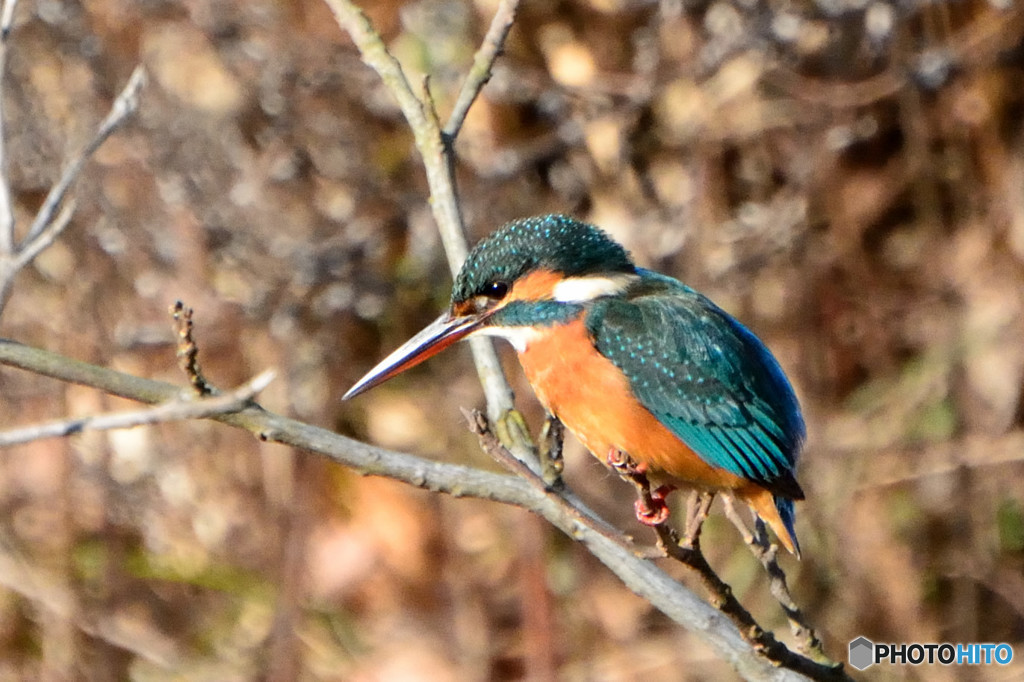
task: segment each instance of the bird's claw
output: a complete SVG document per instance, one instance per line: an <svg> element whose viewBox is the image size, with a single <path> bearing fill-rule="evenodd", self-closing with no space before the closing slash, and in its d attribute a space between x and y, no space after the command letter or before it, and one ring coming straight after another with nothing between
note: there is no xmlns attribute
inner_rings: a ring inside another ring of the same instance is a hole
<svg viewBox="0 0 1024 682"><path fill-rule="evenodd" d="M543 425L539 439L538 448L538 453L541 465L541 472L544 482L552 489L561 489L564 485L561 476L564 468L563 453L564 427L557 417L549 413Z"/></svg>
<svg viewBox="0 0 1024 682"><path fill-rule="evenodd" d="M611 448L608 453L606 459L607 465L623 476L633 477L646 474L648 467L646 463L637 463L626 453L616 448Z"/></svg>
<svg viewBox="0 0 1024 682"><path fill-rule="evenodd" d="M647 476L649 468L646 462L637 463L630 455L616 448L611 448L607 455L607 464L626 480L633 484L636 489L638 497L634 504L636 516L640 523L650 526L656 526L665 522L671 513L665 501L669 493L676 488L668 484L653 488Z"/></svg>
<svg viewBox="0 0 1024 682"><path fill-rule="evenodd" d="M675 488L669 485L663 485L651 491L649 496L641 496L635 501L634 506L638 521L644 525L655 526L665 522L670 517L670 510L666 502L666 498Z"/></svg>
<svg viewBox="0 0 1024 682"><path fill-rule="evenodd" d="M634 504L637 520L641 523L648 526L656 526L666 521L670 514L668 506L664 500L654 500L654 504L650 504L641 499L637 499Z"/></svg>

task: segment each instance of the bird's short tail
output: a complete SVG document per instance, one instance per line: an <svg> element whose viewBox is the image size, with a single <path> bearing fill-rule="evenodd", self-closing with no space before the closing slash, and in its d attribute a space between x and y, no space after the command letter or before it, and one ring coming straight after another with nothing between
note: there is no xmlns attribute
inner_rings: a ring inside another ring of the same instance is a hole
<svg viewBox="0 0 1024 682"><path fill-rule="evenodd" d="M793 500L783 497L774 495L770 492L758 486L737 490L737 496L741 499L764 521L769 525L783 546L791 553L800 559L800 551L794 527L795 517L795 512Z"/></svg>
<svg viewBox="0 0 1024 682"><path fill-rule="evenodd" d="M786 546L799 560L800 557L800 549L795 530L795 513L794 500L776 495L773 496L776 509L792 546Z"/></svg>

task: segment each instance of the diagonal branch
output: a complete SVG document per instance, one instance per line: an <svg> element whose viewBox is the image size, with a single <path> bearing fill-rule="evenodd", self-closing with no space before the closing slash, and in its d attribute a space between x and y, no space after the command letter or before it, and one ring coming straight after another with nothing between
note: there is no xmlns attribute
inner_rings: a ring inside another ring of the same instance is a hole
<svg viewBox="0 0 1024 682"><path fill-rule="evenodd" d="M50 221L39 235L30 242L25 243L18 251L13 260L12 275L18 272L29 264L43 251L51 246L63 232L69 224L75 209L75 204L74 200L69 200L63 206L58 214Z"/></svg>
<svg viewBox="0 0 1024 682"><path fill-rule="evenodd" d="M474 57L473 64L461 89L448 121L442 132L451 144L460 131L470 108L486 84L491 78L493 66L502 49L508 34L515 20L520 0L501 0L481 45Z"/></svg>
<svg viewBox="0 0 1024 682"><path fill-rule="evenodd" d="M440 233L452 275L457 273L468 252L463 218L457 200L453 173L454 161L429 97L416 94L400 64L391 54L365 14L349 0L325 0L342 28L349 34L365 62L379 75L383 83L395 98L414 135L415 143L425 167L431 198L430 205ZM474 361L488 402L488 415L494 422L514 407L513 396L491 341L478 337L470 340ZM516 447L514 454L525 461L531 460L531 454ZM489 53L491 60L497 57L498 47ZM472 95L474 100L479 88Z"/></svg>
<svg viewBox="0 0 1024 682"><path fill-rule="evenodd" d="M592 530L620 544L628 550L637 553L637 547L617 529L601 519L580 500L566 490L559 490L548 483L539 475L513 456L494 433L487 418L480 411L463 409L463 414L467 421L469 430L477 435L482 449L500 464L526 481L561 507L565 513Z"/></svg>
<svg viewBox="0 0 1024 682"><path fill-rule="evenodd" d="M741 517L730 496L724 496L724 503L726 516L740 532L745 543L764 568L769 577L769 590L785 612L798 647L802 653L812 659L824 664L832 663L824 652L822 643L802 611L791 596L786 576L777 560L778 546L770 542L764 523L760 518L754 517L754 530L751 531Z"/></svg>
<svg viewBox="0 0 1024 682"><path fill-rule="evenodd" d="M771 631L764 630L736 597L730 585L721 579L708 562L700 546L700 531L713 499L711 493L697 493L689 504L685 534L682 538L666 521L666 516L651 524L658 538L658 545L666 555L692 569L709 595L713 605L729 618L754 649L777 664L799 672L817 680L846 681L850 679L841 665L828 659L811 631L818 648L808 651L809 657L794 652L776 638ZM649 509L653 507L655 495L645 472L627 453L617 451L609 454L609 463L621 477L636 488L639 501ZM771 573L773 594L777 597L779 566L775 563L776 574ZM767 536L762 525L762 541L768 545ZM731 504L727 503L727 512L734 514ZM769 568L762 556L758 555L764 565ZM783 574L781 586L785 587L785 579ZM748 544L753 541L747 532ZM774 563L774 551L770 557ZM789 596L787 587L784 595Z"/></svg>
<svg viewBox="0 0 1024 682"><path fill-rule="evenodd" d="M67 166L56 183L52 186L22 242L15 245L10 187L4 167L2 101L0 101L0 312L4 308L11 294L14 277L59 237L70 223L74 208L73 202L65 202L68 191L94 153L115 131L119 129L138 108L141 89L145 82L145 72L141 65L136 67L92 138ZM6 52L10 26L3 23L10 19L13 2L6 2L0 12L0 79Z"/></svg>
<svg viewBox="0 0 1024 682"><path fill-rule="evenodd" d="M72 159L48 193L33 222L22 244L23 249L28 247L47 227L53 220L70 187L80 174L84 166L99 147L137 111L140 101L140 93L146 79L144 68L140 65L134 69L125 86L114 101L109 112L102 122L91 140Z"/></svg>
<svg viewBox="0 0 1024 682"><path fill-rule="evenodd" d="M805 680L802 675L776 666L756 653L727 618L652 562L636 555L619 541L593 529L538 487L517 476L488 472L464 466L426 460L406 454L375 447L305 423L274 414L252 403L238 412L213 415L214 420L246 430L261 440L284 444L323 455L364 475L383 476L436 492L480 498L518 506L537 514L583 545L622 580L624 584L676 622L701 637L746 680ZM180 387L107 369L0 338L0 363L71 383L90 386L117 396L152 404L165 402L180 394Z"/></svg>
<svg viewBox="0 0 1024 682"><path fill-rule="evenodd" d="M257 394L265 388L274 378L274 370L267 370L233 391L213 397L199 398L180 396L152 408L61 420L0 432L0 447L15 445L52 437L62 437L85 431L99 431L129 428L157 423L214 417L218 415L239 411L247 406Z"/></svg>

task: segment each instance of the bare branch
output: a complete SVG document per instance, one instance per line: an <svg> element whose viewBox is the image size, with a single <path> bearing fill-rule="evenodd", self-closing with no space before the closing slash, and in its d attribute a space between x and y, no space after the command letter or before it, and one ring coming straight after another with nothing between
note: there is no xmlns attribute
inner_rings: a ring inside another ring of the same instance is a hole
<svg viewBox="0 0 1024 682"><path fill-rule="evenodd" d="M137 111L140 101L140 92L146 81L146 74L142 65L138 65L133 71L121 93L116 98L109 112L98 128L94 136L70 162L55 185L51 188L37 214L22 244L23 249L28 248L35 239L39 237L54 218L72 183L76 180L85 164L100 146Z"/></svg>
<svg viewBox="0 0 1024 682"><path fill-rule="evenodd" d="M414 135L415 143L424 163L431 196L431 208L440 233L452 275L458 272L468 252L463 219L456 196L453 174L454 161L429 98L421 99L414 91L400 64L388 51L383 41L363 12L348 0L325 0L342 28L350 35L365 63L376 72L397 101ZM494 422L514 407L513 396L491 341L480 337L469 340L477 370L488 402L488 415ZM531 454L516 447L513 452L520 460L531 461Z"/></svg>
<svg viewBox="0 0 1024 682"><path fill-rule="evenodd" d="M814 657L806 657L792 651L776 638L772 632L764 630L736 597L731 588L710 566L700 547L700 531L713 499L711 493L699 493L690 500L685 534L682 538L666 521L667 515L657 517L658 521L651 524L658 538L658 544L665 554L694 570L710 597L711 603L728 618L754 649L770 660L816 680L846 681L850 679L841 665L832 661L825 656L819 643ZM638 510L656 508L658 497L651 487L645 472L628 454L621 451L614 451L609 454L609 463L621 477L636 488L638 496ZM732 507L727 506L728 513L733 513Z"/></svg>
<svg viewBox="0 0 1024 682"><path fill-rule="evenodd" d="M693 547L699 546L700 535L704 523L708 517L715 495L711 492L694 490L687 502L687 515L684 534L681 541L684 546Z"/></svg>
<svg viewBox="0 0 1024 682"><path fill-rule="evenodd" d="M13 22L13 13L18 0L4 0L3 5L0 9L0 254L11 255L14 249L14 218L10 184L7 171L4 98L3 81L6 74L6 68L10 33Z"/></svg>
<svg viewBox="0 0 1024 682"><path fill-rule="evenodd" d="M0 433L0 448L47 438L62 437L85 431L100 431L130 428L143 425L191 419L209 418L243 409L261 391L274 379L274 370L267 370L233 391L213 397L198 398L183 396L152 408L62 420L16 429Z"/></svg>
<svg viewBox="0 0 1024 682"><path fill-rule="evenodd" d="M485 85L491 78L493 66L502 48L515 19L520 0L501 0L482 43L475 55L473 64L461 89L451 114L443 132L449 143L453 143L461 129L470 108Z"/></svg>
<svg viewBox="0 0 1024 682"><path fill-rule="evenodd" d="M618 543L628 550L636 553L637 549L630 540L617 529L600 518L581 501L568 491L552 485L512 455L494 433L486 416L476 410L463 409L463 415L467 419L469 430L478 436L482 449L500 464L526 481L561 506L566 514L570 515L580 523Z"/></svg>
<svg viewBox="0 0 1024 682"><path fill-rule="evenodd" d="M67 227L74 213L76 204L72 199L65 203L60 212L33 241L20 250L15 256L13 262L13 273L16 273L26 266L44 250L54 243Z"/></svg>
<svg viewBox="0 0 1024 682"><path fill-rule="evenodd" d="M745 543L764 568L770 579L769 588L772 595L778 602L786 615L800 651L813 660L824 665L837 665L825 654L822 643L790 593L786 576L777 560L778 546L771 542L763 521L755 516L753 532L749 529L736 508L731 497L725 495L724 500L726 515L743 537Z"/></svg>
<svg viewBox="0 0 1024 682"><path fill-rule="evenodd" d="M584 544L590 552L615 573L624 584L676 622L705 639L743 677L754 680L797 680L806 678L790 670L777 667L754 651L727 618L650 561L639 557L617 541L583 523L542 489L517 476L497 474L459 465L431 461L352 440L331 431L268 412L252 402L242 410L210 416L214 420L247 430L262 440L271 441L321 454L364 475L383 476L436 492L486 499L522 507L539 515L571 537ZM178 386L124 374L7 340L0 340L0 363L72 383L94 387L118 396L149 403L164 403L181 393Z"/></svg>
<svg viewBox="0 0 1024 682"><path fill-rule="evenodd" d="M64 203L68 191L86 163L107 138L123 125L138 108L140 91L145 81L145 72L140 64L134 71L92 139L72 160L56 183L50 190L21 244L14 245L14 226L9 183L6 175L3 140L2 95L0 95L0 312L4 308L12 290L14 277L60 236L69 224L74 210L73 202ZM10 26L3 23L9 20L13 2L6 2L0 12L0 79L3 74L3 62L6 58L7 42Z"/></svg>

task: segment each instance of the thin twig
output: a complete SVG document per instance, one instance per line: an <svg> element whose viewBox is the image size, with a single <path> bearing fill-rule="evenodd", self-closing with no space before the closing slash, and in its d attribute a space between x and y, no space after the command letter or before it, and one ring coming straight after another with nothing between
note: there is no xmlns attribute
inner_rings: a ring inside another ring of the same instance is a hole
<svg viewBox="0 0 1024 682"><path fill-rule="evenodd" d="M179 300L172 305L170 311L176 326L177 344L176 355L181 369L186 375L196 395L205 396L213 395L217 393L216 389L205 379L198 361L198 347L193 337L193 310Z"/></svg>
<svg viewBox="0 0 1024 682"><path fill-rule="evenodd" d="M5 124L6 125L4 88L3 83L5 77L10 37L14 11L18 0L4 0L0 13L0 253L9 256L13 254L15 244L13 205L7 165Z"/></svg>
<svg viewBox="0 0 1024 682"><path fill-rule="evenodd" d="M552 486L520 460L514 457L495 434L486 416L478 410L471 410L463 408L462 412L467 421L469 430L478 436L482 450L507 469L525 480L558 504L564 512L578 522L614 541L631 551L638 551L633 543L616 528L599 518L578 499L566 490Z"/></svg>
<svg viewBox="0 0 1024 682"><path fill-rule="evenodd" d="M778 546L771 542L762 520L755 516L753 532L745 523L730 496L724 496L725 515L740 532L745 543L764 568L769 577L769 588L772 595L778 602L786 615L799 650L811 659L824 665L837 665L825 653L822 644L815 631L793 599L789 590L786 576L777 560Z"/></svg>
<svg viewBox="0 0 1024 682"><path fill-rule="evenodd" d="M73 202L65 202L68 191L94 153L138 108L141 89L145 82L145 72L141 65L135 69L92 138L65 168L60 178L51 188L23 240L15 245L10 189L4 165L2 100L0 96L0 312L5 307L12 291L14 278L61 235L70 223L74 208ZM10 20L9 12L13 12L12 3L5 3L0 12L0 79L2 79L2 62L5 58L10 26L3 23Z"/></svg>
<svg viewBox="0 0 1024 682"><path fill-rule="evenodd" d="M265 411L253 403L240 411L216 415L210 418L248 431L261 440L271 441L318 453L361 474L383 476L432 491L491 500L518 506L537 513L569 536L581 542L628 587L679 624L703 638L745 678L760 680L796 680L804 677L779 667L757 655L727 618L651 562L638 557L620 543L594 530L537 487L517 476L487 472L464 466L433 461L368 445L324 429ZM179 395L180 388L168 383L135 377L0 338L0 363L68 382L90 386L121 397L149 403L163 403Z"/></svg>
<svg viewBox="0 0 1024 682"><path fill-rule="evenodd" d="M54 218L70 187L81 173L82 168L100 146L136 112L140 103L140 92L146 81L145 69L139 64L133 71L124 87L113 103L109 112L101 123L93 137L71 161L65 168L61 176L49 191L32 224L20 248L26 248L41 234Z"/></svg>
<svg viewBox="0 0 1024 682"><path fill-rule="evenodd" d="M681 541L684 546L693 547L699 547L700 536L703 525L708 517L710 509L715 497L714 493L694 490L687 502L687 515L684 534Z"/></svg>
<svg viewBox="0 0 1024 682"><path fill-rule="evenodd" d="M274 378L274 370L267 370L231 392L212 397L196 398L181 397L151 408L61 420L0 432L0 448L48 438L62 437L86 431L101 431L122 429L167 422L206 418L238 411L246 407L258 393L264 389Z"/></svg>
<svg viewBox="0 0 1024 682"><path fill-rule="evenodd" d="M19 250L14 258L13 265L14 272L19 271L26 266L44 250L54 243L67 227L74 213L76 202L72 199L64 203L59 213L32 242L25 245Z"/></svg>
<svg viewBox="0 0 1024 682"><path fill-rule="evenodd" d="M664 522L654 527L660 543L670 557L693 569L710 596L711 603L730 619L757 652L780 665L817 680L841 680L848 682L852 679L846 674L842 665L831 661L823 663L792 651L776 638L772 632L763 629L735 596L730 586L720 578L707 561L699 545L689 547L682 543L676 531Z"/></svg>
<svg viewBox="0 0 1024 682"><path fill-rule="evenodd" d="M823 660L816 660L792 651L769 631L764 630L736 597L728 584L720 578L707 561L699 542L700 530L713 500L713 494L703 493L695 496L691 501L686 525L687 531L684 539L664 520L652 526L658 538L658 545L667 555L694 570L714 606L729 618L756 651L778 664L817 680L849 680L842 666L825 657L819 642L817 651ZM609 461L621 477L636 488L642 505L653 505L655 497L646 474L627 453L616 451Z"/></svg>
<svg viewBox="0 0 1024 682"><path fill-rule="evenodd" d="M450 146L443 137L439 122L430 102L417 96L400 64L388 51L383 41L363 12L349 0L325 0L341 26L351 37L366 64L378 74L385 86L395 98L414 135L415 143L424 164L431 197L430 206L437 224L452 275L458 272L468 252L463 221L456 195ZM479 377L487 399L489 417L495 421L514 407L513 394L505 377L492 342L485 338L478 337L469 340ZM514 454L525 461L530 461L531 453L516 448Z"/></svg>
<svg viewBox="0 0 1024 682"><path fill-rule="evenodd" d="M474 57L473 64L460 91L452 112L443 131L446 138L452 143L460 131L470 108L486 84L491 79L493 65L501 52L508 34L515 20L520 0L501 0L481 45Z"/></svg>

